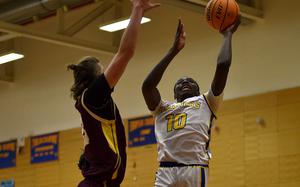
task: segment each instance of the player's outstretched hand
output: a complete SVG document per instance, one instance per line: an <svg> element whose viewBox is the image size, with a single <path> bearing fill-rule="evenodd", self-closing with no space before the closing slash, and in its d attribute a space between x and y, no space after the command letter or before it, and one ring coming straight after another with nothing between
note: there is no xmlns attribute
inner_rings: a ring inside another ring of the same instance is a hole
<svg viewBox="0 0 300 187"><path fill-rule="evenodd" d="M152 3L151 0L131 0L134 6L137 7L141 7L143 10L145 12L149 10L157 7L161 5L158 3Z"/></svg>
<svg viewBox="0 0 300 187"><path fill-rule="evenodd" d="M178 23L177 30L174 43L173 44L172 49L174 52L178 52L182 50L184 47L185 46L186 34L184 30L184 25L181 20L180 18L178 21Z"/></svg>
<svg viewBox="0 0 300 187"><path fill-rule="evenodd" d="M223 31L220 32L223 34L223 35L227 33L229 33L233 34L238 28L241 22L241 18L240 15L239 15L236 20L235 23L230 26Z"/></svg>

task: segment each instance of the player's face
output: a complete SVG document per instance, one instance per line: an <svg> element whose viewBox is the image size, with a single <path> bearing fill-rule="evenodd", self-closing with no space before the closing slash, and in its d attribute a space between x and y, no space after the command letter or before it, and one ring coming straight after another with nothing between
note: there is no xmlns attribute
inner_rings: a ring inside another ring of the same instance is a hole
<svg viewBox="0 0 300 187"><path fill-rule="evenodd" d="M195 96L197 96L200 94L199 89L199 87L195 80L189 77L182 77L175 83L174 90L174 95L175 99L179 102L181 102L187 98Z"/></svg>

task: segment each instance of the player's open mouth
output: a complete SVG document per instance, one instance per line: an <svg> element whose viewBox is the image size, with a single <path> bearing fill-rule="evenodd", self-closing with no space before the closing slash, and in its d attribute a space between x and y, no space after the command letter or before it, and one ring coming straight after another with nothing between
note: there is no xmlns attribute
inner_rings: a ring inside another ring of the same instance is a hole
<svg viewBox="0 0 300 187"><path fill-rule="evenodd" d="M191 87L189 85L185 85L182 87L182 91L187 91L191 90Z"/></svg>

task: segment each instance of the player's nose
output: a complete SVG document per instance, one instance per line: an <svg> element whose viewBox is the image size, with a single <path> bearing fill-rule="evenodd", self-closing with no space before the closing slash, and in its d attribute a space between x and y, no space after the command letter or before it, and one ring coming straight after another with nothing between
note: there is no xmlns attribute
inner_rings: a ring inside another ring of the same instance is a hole
<svg viewBox="0 0 300 187"><path fill-rule="evenodd" d="M186 79L185 78L182 82L182 85L186 84L190 84L190 82Z"/></svg>

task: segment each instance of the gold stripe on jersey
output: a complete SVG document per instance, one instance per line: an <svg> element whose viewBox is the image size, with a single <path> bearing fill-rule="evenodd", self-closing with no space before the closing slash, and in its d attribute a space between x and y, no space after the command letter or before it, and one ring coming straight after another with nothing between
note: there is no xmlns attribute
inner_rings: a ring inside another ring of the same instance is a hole
<svg viewBox="0 0 300 187"><path fill-rule="evenodd" d="M103 122L101 126L104 136L105 134L105 137L108 143L110 148L117 154L119 154L119 152L117 140L116 131L116 127L115 123L108 124L104 123Z"/></svg>
<svg viewBox="0 0 300 187"><path fill-rule="evenodd" d="M116 131L116 124L114 123L107 124L103 123L101 126L103 133L104 134L106 139L108 143L110 148L118 155L117 161L114 168L115 168L115 172L113 174L112 179L115 179L117 176L118 170L120 166L121 162L121 157L120 159L118 145Z"/></svg>
<svg viewBox="0 0 300 187"><path fill-rule="evenodd" d="M108 120L101 117L94 113L90 110L88 108L84 103L84 100L83 100L86 90L85 90L82 95L81 98L81 103L84 109L94 118L99 121L103 123L112 123L116 120Z"/></svg>
<svg viewBox="0 0 300 187"><path fill-rule="evenodd" d="M202 167L197 168L199 169L199 171L200 177L199 175L200 183L200 187L202 187L202 179L203 181L202 174L202 168L201 170Z"/></svg>
<svg viewBox="0 0 300 187"><path fill-rule="evenodd" d="M82 95L81 99L81 103L84 109L95 119L101 122L101 125L102 131L107 141L109 146L113 152L117 154L118 158L114 168L115 170L113 174L112 179L116 179L117 178L118 170L121 164L121 159L118 147L118 144L116 130L116 125L115 120L109 120L102 118L88 109L83 100L84 96L86 90L85 90Z"/></svg>

